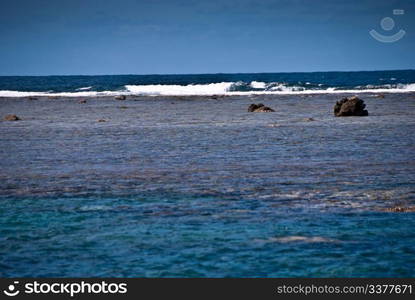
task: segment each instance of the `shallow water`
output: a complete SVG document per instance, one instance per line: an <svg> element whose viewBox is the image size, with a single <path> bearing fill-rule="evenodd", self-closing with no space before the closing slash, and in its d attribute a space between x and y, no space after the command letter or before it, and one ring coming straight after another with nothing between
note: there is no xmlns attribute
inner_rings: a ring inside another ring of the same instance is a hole
<svg viewBox="0 0 415 300"><path fill-rule="evenodd" d="M388 94L384 99L363 93L370 117L334 118L331 107L342 95L288 96L200 97L131 97L125 101L116 101L111 98L88 99L85 105L72 98L28 100L12 98L0 99L0 117L13 112L24 120L17 122L0 122L0 276L34 276L231 277L292 277L384 276L411 277L415 276L415 213L384 213L383 208L415 205L415 94ZM259 101L276 109L276 113L246 113L248 104Z"/></svg>

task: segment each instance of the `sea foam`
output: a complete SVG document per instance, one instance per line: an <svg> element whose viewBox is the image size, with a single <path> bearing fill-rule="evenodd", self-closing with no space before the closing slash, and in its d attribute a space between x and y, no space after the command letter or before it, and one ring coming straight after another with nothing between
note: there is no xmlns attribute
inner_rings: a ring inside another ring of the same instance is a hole
<svg viewBox="0 0 415 300"><path fill-rule="evenodd" d="M205 95L226 94L230 88L233 84L233 82L222 82L220 83L201 84L181 85L127 85L125 86L128 91L133 94L140 95Z"/></svg>
<svg viewBox="0 0 415 300"><path fill-rule="evenodd" d="M415 83L408 84L388 85L377 86L373 85L357 86L355 88L345 89L333 87L321 88L308 88L304 86L290 86L283 83L273 82L269 83L253 81L249 83L237 82L226 82L203 84L175 85L162 84L152 85L125 85L123 89L112 91L91 91L89 87L80 88L73 92L53 92L49 91L43 92L18 91L10 90L0 90L0 97L18 97L41 96L80 97L95 97L125 95L162 96L167 96L230 95L256 95L279 94L291 94L295 95L302 94L334 94L351 93L355 94L362 93L400 93L415 92ZM248 86L253 89L247 89Z"/></svg>

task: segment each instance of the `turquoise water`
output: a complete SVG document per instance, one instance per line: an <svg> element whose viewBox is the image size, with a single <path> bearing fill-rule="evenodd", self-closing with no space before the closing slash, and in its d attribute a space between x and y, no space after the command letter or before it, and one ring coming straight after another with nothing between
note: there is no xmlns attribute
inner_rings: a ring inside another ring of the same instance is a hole
<svg viewBox="0 0 415 300"><path fill-rule="evenodd" d="M109 98L88 98L86 104L80 104L76 98L46 99L0 98L0 116L15 112L23 121L0 123L0 275L6 277L40 276L57 277L80 276L177 277L351 277L413 277L415 268L415 215L411 213L392 213L383 211L396 205L415 206L415 165L413 157L415 141L415 94L390 94L380 99L371 94L361 94L369 111L369 117L335 118L332 114L333 105L342 95L318 95L307 97L297 95L236 96L213 99L209 97L131 97L122 102ZM247 106L260 101L275 109L275 113L247 113Z"/></svg>
<svg viewBox="0 0 415 300"><path fill-rule="evenodd" d="M2 218L2 272L2 276L81 276L212 277L282 277L303 276L320 277L343 276L413 276L414 264L414 236L412 228L415 224L412 214L346 212L326 213L297 210L277 209L271 204L253 200L227 200L203 196L191 198L165 194L161 199L151 199L139 196L123 197L42 199L33 204L33 200L21 201L21 205L31 206L30 212L27 208L14 208L20 212L18 216L14 212ZM326 238L328 242L279 242L275 237L298 236L318 236Z"/></svg>

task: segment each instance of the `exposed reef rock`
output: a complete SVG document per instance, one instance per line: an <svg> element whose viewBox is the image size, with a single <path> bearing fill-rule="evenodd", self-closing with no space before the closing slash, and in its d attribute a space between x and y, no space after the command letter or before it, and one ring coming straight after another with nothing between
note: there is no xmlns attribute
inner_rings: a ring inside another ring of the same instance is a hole
<svg viewBox="0 0 415 300"><path fill-rule="evenodd" d="M248 108L248 112L275 112L274 110L269 107L268 107L261 103L257 104L251 104Z"/></svg>
<svg viewBox="0 0 415 300"><path fill-rule="evenodd" d="M356 95L352 97L348 97L336 102L335 106L334 107L334 115L338 117L351 116L368 116L368 112L369 111L365 110L366 105L365 105L363 100L359 99Z"/></svg>
<svg viewBox="0 0 415 300"><path fill-rule="evenodd" d="M415 206L407 206L409 207L401 206L394 206L396 207L387 208L382 211L389 212L415 212Z"/></svg>
<svg viewBox="0 0 415 300"><path fill-rule="evenodd" d="M21 120L18 116L13 114L8 114L10 115L6 115L4 118L5 121L17 121Z"/></svg>

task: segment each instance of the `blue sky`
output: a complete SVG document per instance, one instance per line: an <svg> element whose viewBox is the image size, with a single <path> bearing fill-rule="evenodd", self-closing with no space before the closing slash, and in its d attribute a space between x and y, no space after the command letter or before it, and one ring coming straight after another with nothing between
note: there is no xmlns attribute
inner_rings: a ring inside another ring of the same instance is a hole
<svg viewBox="0 0 415 300"><path fill-rule="evenodd" d="M191 0L157 0L153 1L127 0L14 0L0 2L0 75L139 74L221 73L254 72L297 72L306 71L410 69L415 69L415 1L373 0L326 1L316 0L228 0L195 1ZM372 28L383 34L393 34L402 29L406 31L404 38L394 43L381 43L372 38L368 33ZM396 27L388 33L380 27L380 21L385 17L393 17ZM405 15L393 15L392 9L405 9Z"/></svg>

